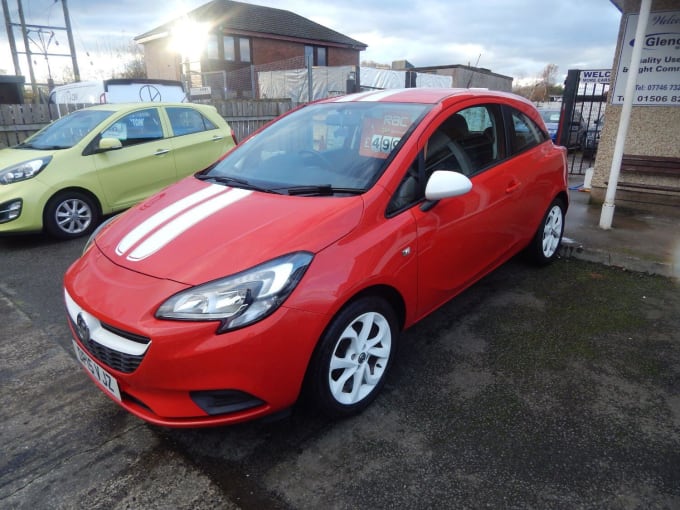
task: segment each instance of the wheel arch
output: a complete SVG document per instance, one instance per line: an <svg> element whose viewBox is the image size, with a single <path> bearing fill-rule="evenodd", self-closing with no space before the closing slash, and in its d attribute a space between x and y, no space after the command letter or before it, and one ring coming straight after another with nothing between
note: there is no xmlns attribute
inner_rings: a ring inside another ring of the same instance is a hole
<svg viewBox="0 0 680 510"><path fill-rule="evenodd" d="M382 298L391 306L397 316L398 322L399 330L403 330L406 316L406 307L405 302L402 296L394 287L387 285L375 285L361 290L346 301L340 310L357 300L369 296Z"/></svg>
<svg viewBox="0 0 680 510"><path fill-rule="evenodd" d="M86 188L81 187L77 186L71 186L62 188L55 192L51 194L45 202L42 213L43 221L43 228L45 221L45 217L47 206L54 198L62 194L70 192L76 192L84 194L91 198L96 206L98 210L99 215L103 215L102 204L96 194Z"/></svg>
<svg viewBox="0 0 680 510"><path fill-rule="evenodd" d="M397 289L387 284L375 284L362 289L349 296L334 312L323 329L317 341L325 334L335 318L346 308L356 301L366 297L377 297L383 299L391 306L397 317L399 330L403 330L406 316L406 305L404 299Z"/></svg>
<svg viewBox="0 0 680 510"><path fill-rule="evenodd" d="M562 190L554 197L557 199L561 200L563 203L565 207L565 214L567 210L569 205L569 197L567 192L563 190Z"/></svg>
<svg viewBox="0 0 680 510"><path fill-rule="evenodd" d="M320 335L316 340L312 354L307 362L307 372L309 369L309 365L319 347L320 340L324 337L336 317L353 302L366 297L377 297L385 300L391 306L397 317L399 332L404 329L406 314L406 305L404 300L400 293L393 287L385 284L377 284L362 289L349 297L333 314L325 325Z"/></svg>

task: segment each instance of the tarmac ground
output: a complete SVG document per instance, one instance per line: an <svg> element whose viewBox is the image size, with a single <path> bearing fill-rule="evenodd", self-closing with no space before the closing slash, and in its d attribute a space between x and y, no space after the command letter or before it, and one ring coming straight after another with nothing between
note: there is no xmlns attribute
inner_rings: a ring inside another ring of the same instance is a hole
<svg viewBox="0 0 680 510"><path fill-rule="evenodd" d="M599 227L602 205L591 203L589 192L582 190L583 176L570 177L570 203L565 223L564 241L561 248L563 256L624 268L630 270L676 278L680 278L680 209L676 212L667 207L652 212L626 204L616 205L611 229L605 230Z"/></svg>
<svg viewBox="0 0 680 510"><path fill-rule="evenodd" d="M0 437L0 508L25 509L223 509L485 508L596 509L680 508L680 283L671 277L677 265L678 226L673 219L617 209L612 230L599 230L599 208L589 204L587 193L572 191L563 256L550 266L538 269L514 258L402 335L396 361L381 396L362 415L332 422L301 405L287 419L211 429L175 430L150 426L120 409L97 389L76 362L62 304L61 279L66 267L80 254L84 240L59 243L39 237L0 240Z"/></svg>

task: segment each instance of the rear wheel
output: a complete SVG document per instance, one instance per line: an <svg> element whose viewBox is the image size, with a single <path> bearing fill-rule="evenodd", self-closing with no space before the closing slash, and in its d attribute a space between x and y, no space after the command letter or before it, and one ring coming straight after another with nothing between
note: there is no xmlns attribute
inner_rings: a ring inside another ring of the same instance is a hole
<svg viewBox="0 0 680 510"><path fill-rule="evenodd" d="M394 355L398 331L396 315L388 303L381 298L373 297L365 297L351 303L336 316L321 339L310 364L306 384L308 394L319 409L329 416L335 418L353 415L365 409L375 398L383 386Z"/></svg>
<svg viewBox="0 0 680 510"><path fill-rule="evenodd" d="M546 265L556 258L562 238L564 229L564 221L566 208L563 199L555 198L546 212L542 221L531 243L527 248L527 253L533 262L539 265Z"/></svg>
<svg viewBox="0 0 680 510"><path fill-rule="evenodd" d="M79 237L91 233L99 222L100 216L98 208L94 200L84 193L75 190L60 192L49 200L45 208L43 217L44 227L47 233L54 237L61 239L67 239Z"/></svg>

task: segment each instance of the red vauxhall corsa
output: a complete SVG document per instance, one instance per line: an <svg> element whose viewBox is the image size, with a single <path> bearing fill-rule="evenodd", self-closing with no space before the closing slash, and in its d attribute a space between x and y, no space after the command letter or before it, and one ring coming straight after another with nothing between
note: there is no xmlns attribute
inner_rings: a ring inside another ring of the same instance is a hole
<svg viewBox="0 0 680 510"><path fill-rule="evenodd" d="M537 263L548 263L558 254L568 202L565 149L554 146L536 109L527 101L511 94L471 89L407 89L356 94L310 104L281 118L245 141L213 166L170 187L99 228L65 276L65 301L78 359L101 389L128 411L149 422L163 426L190 427L235 423L291 408L303 390L322 411L333 417L344 417L365 409L381 390L395 356L399 334L519 252L525 250Z"/></svg>

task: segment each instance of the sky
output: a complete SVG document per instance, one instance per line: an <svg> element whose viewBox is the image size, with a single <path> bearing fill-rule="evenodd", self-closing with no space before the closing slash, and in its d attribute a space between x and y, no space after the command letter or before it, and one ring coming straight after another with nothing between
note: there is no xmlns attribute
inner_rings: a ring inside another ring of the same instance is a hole
<svg viewBox="0 0 680 510"><path fill-rule="evenodd" d="M559 81L571 69L606 69L612 66L621 14L609 0L347 0L341 2L321 0L248 0L252 3L291 11L368 45L367 50L361 53L361 60L385 64L405 59L417 67L458 64L478 66L516 79L516 83L536 80L547 64L557 64ZM68 0L68 6L82 79L108 78L119 66L116 56L125 50L133 38L204 4L208 0ZM64 27L62 4L57 0L21 0L27 24ZM0 35L0 73L15 74L4 23ZM65 31L57 31L47 50L51 53L65 53L69 49ZM49 57L49 66L56 83L63 81L61 67L71 63L68 57ZM36 78L47 77L47 67L43 57L34 58ZM18 23L17 0L7 0L12 22ZM28 77L28 65L20 55L21 72ZM18 29L14 31L18 46L22 36Z"/></svg>

